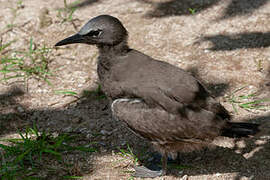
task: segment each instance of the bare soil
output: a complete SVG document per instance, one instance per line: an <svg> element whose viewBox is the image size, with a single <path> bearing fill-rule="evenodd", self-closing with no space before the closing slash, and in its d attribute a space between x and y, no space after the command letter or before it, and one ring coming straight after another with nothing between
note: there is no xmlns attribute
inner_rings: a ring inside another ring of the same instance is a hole
<svg viewBox="0 0 270 180"><path fill-rule="evenodd" d="M185 0L81 0L77 5L71 21L61 23L62 19L57 16L59 8L65 7L63 1L47 0L24 0L14 16L14 10L18 5L17 1L11 0L0 0L0 36L3 42L17 41L10 46L10 51L27 49L31 36L36 46L46 45L52 49L50 57L49 69L53 71L53 76L49 77L51 86L45 82L34 79L28 80L28 90L26 91L24 84L18 80L0 84L0 138L18 137L17 131L31 125L36 121L39 128L48 132L65 132L79 134L83 142L95 142L99 151L87 156L80 152L66 155L69 161L73 161L76 165L69 170L70 174L83 176L83 179L131 179L131 172L134 164L132 158L124 158L118 154L120 148L126 148L128 144L139 158L146 160L153 150L146 141L135 136L120 122L112 118L109 105L106 99L99 99L93 96L83 96L83 91L96 89L98 82L96 71L97 48L80 44L67 46L56 49L53 45L58 41L78 31L81 26L93 17L102 14L109 14L115 16L121 20L129 32L129 43L132 48L139 50L157 59L163 60L191 72L206 85L209 89L233 115L233 121L260 122L262 131L258 136L247 139L218 138L214 143L218 147L181 155L181 165L185 167L181 170L171 167L168 175L157 179L166 179L171 180L185 178L190 180L213 179L223 180L228 179L242 180L253 179L270 179L270 112L266 110L245 110L237 106L237 113L233 110L232 105L226 97L241 86L246 88L236 92L236 96L247 95L257 91L256 98L270 98L270 0L245 0L239 1L203 0L199 1ZM48 179L63 179L64 171L59 170L57 174L44 171L43 178ZM79 97L55 94L55 90L68 90L77 92ZM12 23L16 26L8 30L7 25ZM70 3L75 1L66 1Z"/></svg>

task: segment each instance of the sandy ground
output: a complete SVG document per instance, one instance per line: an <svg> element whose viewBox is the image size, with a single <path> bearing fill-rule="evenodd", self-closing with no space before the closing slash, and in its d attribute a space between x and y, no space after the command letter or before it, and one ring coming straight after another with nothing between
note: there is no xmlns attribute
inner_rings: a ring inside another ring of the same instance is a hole
<svg viewBox="0 0 270 180"><path fill-rule="evenodd" d="M27 92L22 82L14 81L0 84L0 138L15 137L18 129L24 128L36 121L40 128L50 132L71 132L79 133L86 142L97 141L100 151L82 159L83 154L71 154L69 158L77 162L83 179L130 179L133 163L131 159L121 157L117 152L119 148L124 147L128 144L138 155L152 150L150 145L127 130L122 123L113 119L106 99L99 100L92 97L82 97L83 91L95 89L98 83L96 68L97 48L84 45L70 45L56 49L53 47L56 42L78 31L81 26L93 17L102 14L110 14L120 19L129 32L129 43L132 48L139 50L157 59L163 60L191 72L206 85L209 89L233 115L233 121L244 121L262 123L262 132L254 138L246 139L218 138L214 143L219 146L214 149L186 154L181 154L181 165L186 166L183 170L171 169L168 175L157 179L179 179L183 176L190 180L213 179L234 179L238 180L251 179L270 179L270 112L254 110L249 111L237 107L237 114L226 97L241 86L246 88L236 92L235 96L246 95L257 91L256 98L270 98L270 0L229 0L225 1L217 0L92 0L78 1L73 17L73 21L61 23L62 19L57 16L59 8L64 6L63 1L22 0L23 7L19 7L14 16L14 10L18 5L17 1L11 0L0 0L0 36L3 42L17 41L11 45L10 50L18 50L27 49L31 36L36 46L45 45L52 48L50 59L49 68L55 72L48 78L52 83L51 87L45 82L30 78ZM56 94L55 90L68 90L77 92L81 98ZM46 173L44 179L62 179L63 174L54 174ZM17 25L8 30L7 25L12 24ZM102 135L97 137L93 135L98 133Z"/></svg>

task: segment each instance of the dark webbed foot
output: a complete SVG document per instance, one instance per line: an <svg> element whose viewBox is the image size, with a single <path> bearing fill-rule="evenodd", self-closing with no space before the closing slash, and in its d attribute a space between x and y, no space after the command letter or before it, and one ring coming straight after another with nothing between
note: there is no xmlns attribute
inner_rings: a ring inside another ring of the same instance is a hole
<svg viewBox="0 0 270 180"><path fill-rule="evenodd" d="M133 175L134 177L149 178L153 178L161 176L166 175L167 171L167 157L168 159L167 153L164 153L162 156L162 170L158 170L156 169L161 169L154 165L153 163L151 168L156 170L152 170L147 168L143 166L139 166L134 168L135 169L135 173Z"/></svg>
<svg viewBox="0 0 270 180"><path fill-rule="evenodd" d="M163 170L154 171L156 170L151 170L143 166L137 166L139 167L134 167L135 171L136 172L132 175L135 177L148 178L153 178L158 177L166 174L165 173L165 172L161 171Z"/></svg>

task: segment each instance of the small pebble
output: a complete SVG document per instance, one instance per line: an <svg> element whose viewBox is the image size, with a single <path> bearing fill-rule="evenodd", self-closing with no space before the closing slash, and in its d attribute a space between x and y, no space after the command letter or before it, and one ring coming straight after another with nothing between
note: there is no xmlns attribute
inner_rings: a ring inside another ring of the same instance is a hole
<svg viewBox="0 0 270 180"><path fill-rule="evenodd" d="M97 142L101 145L104 146L107 145L103 142Z"/></svg>
<svg viewBox="0 0 270 180"><path fill-rule="evenodd" d="M111 135L112 133L112 132L104 130L102 130L99 132L103 135Z"/></svg>
<svg viewBox="0 0 270 180"><path fill-rule="evenodd" d="M88 131L88 129L86 128L81 128L79 131L82 133L84 133Z"/></svg>
<svg viewBox="0 0 270 180"><path fill-rule="evenodd" d="M17 109L20 113L23 113L24 111L24 109L20 106L18 106Z"/></svg>
<svg viewBox="0 0 270 180"><path fill-rule="evenodd" d="M122 141L120 145L123 146L124 146L128 143L126 141Z"/></svg>
<svg viewBox="0 0 270 180"><path fill-rule="evenodd" d="M179 176L183 175L183 170L181 170L178 172Z"/></svg>
<svg viewBox="0 0 270 180"><path fill-rule="evenodd" d="M184 175L181 179L182 180L188 180L188 175Z"/></svg>
<svg viewBox="0 0 270 180"><path fill-rule="evenodd" d="M85 136L88 138L93 138L94 136L90 133Z"/></svg>
<svg viewBox="0 0 270 180"><path fill-rule="evenodd" d="M72 132L72 127L68 127L63 130L65 132Z"/></svg>
<svg viewBox="0 0 270 180"><path fill-rule="evenodd" d="M74 123L77 124L81 122L81 118L77 117L78 118L75 118L71 120L73 124Z"/></svg>
<svg viewBox="0 0 270 180"><path fill-rule="evenodd" d="M107 130L106 132L106 130L102 130L99 132L103 135L106 135Z"/></svg>

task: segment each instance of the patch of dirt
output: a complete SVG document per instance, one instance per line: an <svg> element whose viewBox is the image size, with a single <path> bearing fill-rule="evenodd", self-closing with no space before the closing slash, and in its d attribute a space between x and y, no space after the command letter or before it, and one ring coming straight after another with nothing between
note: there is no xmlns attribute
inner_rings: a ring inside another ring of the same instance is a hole
<svg viewBox="0 0 270 180"><path fill-rule="evenodd" d="M246 95L256 92L259 98L270 98L270 3L266 0L223 1L219 0L210 0L198 1L188 0L184 1L170 0L80 0L72 16L72 21L62 22L63 18L58 17L58 9L64 7L63 1L22 0L23 7L18 7L18 2L11 0L1 0L0 5L0 37L4 43L16 40L8 49L11 51L28 49L31 36L36 46L46 46L52 48L50 59L49 68L54 73L49 78L51 86L45 82L32 79L28 80L28 92L22 82L12 81L0 84L0 138L16 136L18 129L22 129L36 122L39 128L51 132L65 132L78 134L87 142L97 142L98 151L86 157L81 153L70 154L68 158L78 164L73 170L87 179L129 179L131 175L130 171L134 164L132 158L124 158L118 153L120 148L126 148L128 144L139 157L145 160L153 150L147 142L137 137L128 130L123 123L112 118L109 103L106 99L99 99L93 96L83 96L83 91L96 90L98 82L96 71L97 48L80 44L54 48L54 44L60 40L78 31L81 26L93 17L102 14L110 14L120 19L129 32L129 43L132 48L139 50L157 59L163 60L189 71L205 83L209 89L233 115L233 121L241 121L256 122L262 124L262 132L255 137L247 139L218 138L214 143L218 148L185 154L181 154L181 165L186 166L182 171L172 168L167 176L154 179L179 179L187 174L189 180L204 179L217 179L221 180L230 179L244 180L249 179L270 179L270 111L249 111L239 108L237 104L237 114L233 108L227 97L238 88L247 87L237 92L235 96ZM55 90L67 90L77 92L79 97L55 94ZM61 174L45 174L47 179L62 179ZM13 28L7 28L8 24L13 24ZM192 14L189 8L196 12Z"/></svg>

